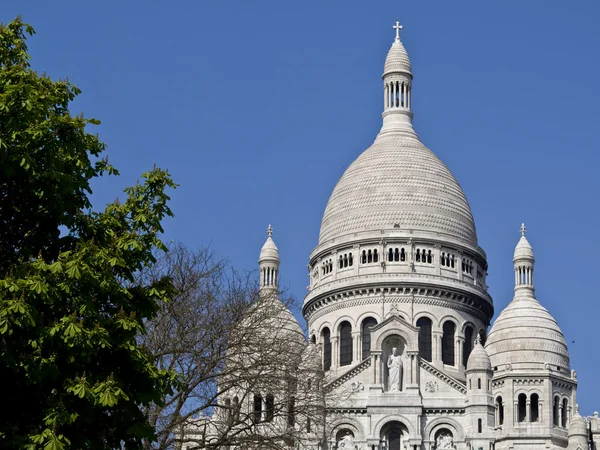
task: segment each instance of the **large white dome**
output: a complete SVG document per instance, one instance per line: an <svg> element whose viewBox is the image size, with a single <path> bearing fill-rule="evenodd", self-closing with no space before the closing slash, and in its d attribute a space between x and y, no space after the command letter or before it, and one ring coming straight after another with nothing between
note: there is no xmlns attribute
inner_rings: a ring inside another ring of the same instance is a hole
<svg viewBox="0 0 600 450"><path fill-rule="evenodd" d="M399 133L381 133L371 147L361 154L349 167L338 182L327 204L322 221L319 239L319 246L329 240L357 232L398 228L414 230L422 230L453 238L477 246L476 229L469 204L459 184L447 167L413 134Z"/></svg>

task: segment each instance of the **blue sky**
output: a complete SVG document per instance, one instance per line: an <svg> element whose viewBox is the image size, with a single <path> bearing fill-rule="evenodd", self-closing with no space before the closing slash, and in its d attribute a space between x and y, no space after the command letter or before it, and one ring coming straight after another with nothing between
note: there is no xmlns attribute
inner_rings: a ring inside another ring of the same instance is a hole
<svg viewBox="0 0 600 450"><path fill-rule="evenodd" d="M600 49L600 1L409 2L395 1L192 1L146 2L12 1L0 5L0 20L7 22L20 13L38 32L29 42L35 68L55 78L67 77L84 91L73 108L102 121L98 133L107 144L110 161L121 171L121 178L106 178L95 184L94 202L99 208L155 164L169 169L180 186L173 194L173 207L177 217L166 224L167 238L180 240L193 247L209 245L242 269L254 269L270 222L282 257L282 281L300 299L306 294L308 255L317 242L321 217L330 192L347 166L371 144L381 125L383 60L394 38L393 24L398 16L404 27L402 39L411 57L414 71L413 104L416 128L423 141L448 165L463 187L475 216L480 245L488 252L490 290L498 314L513 297L512 253L524 221L536 255L536 295L557 319L568 341L572 364L579 376L578 400L585 415L600 408L599 299L600 250L597 172L600 165L598 144Z"/></svg>

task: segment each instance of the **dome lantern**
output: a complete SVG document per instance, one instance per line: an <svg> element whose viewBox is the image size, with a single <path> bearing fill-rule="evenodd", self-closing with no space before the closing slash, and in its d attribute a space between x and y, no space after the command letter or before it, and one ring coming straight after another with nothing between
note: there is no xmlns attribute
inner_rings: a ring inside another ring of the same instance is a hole
<svg viewBox="0 0 600 450"><path fill-rule="evenodd" d="M524 223L520 227L521 237L515 249L513 260L515 275L515 292L525 292L533 294L534 290L533 274L534 270L534 264L535 260L532 248L526 237L526 228Z"/></svg>
<svg viewBox="0 0 600 450"><path fill-rule="evenodd" d="M272 226L269 224L267 231L268 236L261 250L259 259L260 279L260 288L278 288L278 279L280 262L278 249L272 238L273 230Z"/></svg>

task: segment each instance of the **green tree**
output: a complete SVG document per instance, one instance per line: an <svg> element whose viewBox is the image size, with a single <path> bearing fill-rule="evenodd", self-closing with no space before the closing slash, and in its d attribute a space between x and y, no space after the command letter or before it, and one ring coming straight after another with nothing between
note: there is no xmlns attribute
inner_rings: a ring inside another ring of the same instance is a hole
<svg viewBox="0 0 600 450"><path fill-rule="evenodd" d="M0 447L14 449L85 449L142 448L142 442L155 434L143 411L147 406L162 401L174 381L171 373L156 367L147 353L137 344L136 337L144 328L144 322L154 316L160 303L172 295L171 281L163 279L143 284L135 274L155 264L155 252L166 249L158 236L162 233L161 220L172 215L165 190L176 187L168 173L157 168L143 175L143 182L125 190L126 200L110 204L101 212L90 212L90 181L104 174L117 174L105 158L101 158L106 146L86 128L100 122L69 114L69 103L81 92L67 81L54 81L31 70L25 37L34 33L31 27L17 20L0 27L0 378L3 388L0 418Z"/></svg>

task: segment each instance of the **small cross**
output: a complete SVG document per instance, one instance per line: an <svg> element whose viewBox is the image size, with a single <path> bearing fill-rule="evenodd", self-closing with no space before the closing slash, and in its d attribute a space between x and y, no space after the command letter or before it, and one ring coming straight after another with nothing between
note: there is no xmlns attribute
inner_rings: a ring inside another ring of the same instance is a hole
<svg viewBox="0 0 600 450"><path fill-rule="evenodd" d="M273 232L272 226L269 224L267 231L268 235L268 237L271 237Z"/></svg>
<svg viewBox="0 0 600 450"><path fill-rule="evenodd" d="M400 36L399 33L402 28L403 30L403 27L397 19L395 27L394 25L393 28L394 29L396 30L396 40L400 40Z"/></svg>
<svg viewBox="0 0 600 450"><path fill-rule="evenodd" d="M522 236L525 236L526 232L526 228L524 224L523 222L520 229Z"/></svg>

